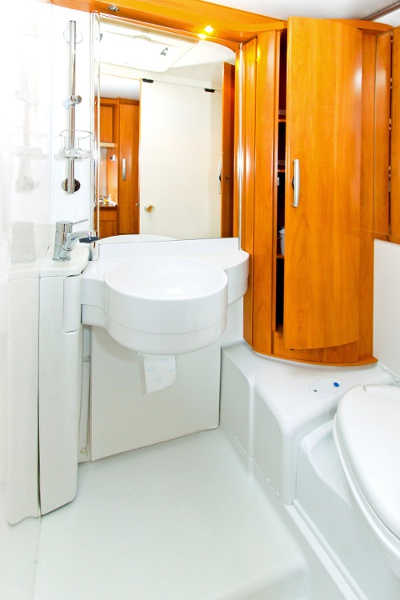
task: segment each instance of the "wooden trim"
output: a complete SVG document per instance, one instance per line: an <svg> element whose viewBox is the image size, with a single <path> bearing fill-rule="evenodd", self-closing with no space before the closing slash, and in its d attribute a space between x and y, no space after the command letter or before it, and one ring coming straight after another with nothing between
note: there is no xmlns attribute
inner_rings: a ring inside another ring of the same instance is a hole
<svg viewBox="0 0 400 600"><path fill-rule="evenodd" d="M270 32L258 35L257 62L255 157L256 173L254 196L254 229L253 252L254 291L253 306L254 319L253 326L253 349L264 354L272 354L272 336L271 325L274 321L275 303L273 298L276 249L275 245L276 235L276 222L277 184L276 180L277 166L277 139L279 92L279 49L280 33Z"/></svg>
<svg viewBox="0 0 400 600"><path fill-rule="evenodd" d="M103 0L51 0L54 5L87 12L98 12L112 16L116 16L180 31L184 31L195 34L203 34L205 26L210 25L214 28L213 34L208 36L209 41L232 42L237 43L246 42L253 38L260 32L285 27L285 22L283 21L245 11L230 8L199 0L155 0L151 1L121 0L114 4L119 8L118 13L111 13L108 9L110 2Z"/></svg>
<svg viewBox="0 0 400 600"><path fill-rule="evenodd" d="M235 66L224 62L223 69L222 110L222 169L220 175L221 221L221 229L220 233L221 237L231 237L233 234L233 212L234 208L233 201L234 175L234 124L235 102Z"/></svg>
<svg viewBox="0 0 400 600"><path fill-rule="evenodd" d="M283 331L274 331L274 356L299 362L337 366L352 366L375 363L378 361L371 355L366 355L359 359L359 342L350 343L342 346L304 350L291 350L284 347L283 340Z"/></svg>
<svg viewBox="0 0 400 600"><path fill-rule="evenodd" d="M400 28L396 28L393 33L392 64L392 78L393 82L392 97L392 134L391 157L391 231L390 242L399 243L400 235ZM378 233L380 231L374 230Z"/></svg>
<svg viewBox="0 0 400 600"><path fill-rule="evenodd" d="M352 26L357 28L363 31L363 33L368 33L376 35L392 30L393 26L382 23L370 21L362 20L340 19L328 19L334 21Z"/></svg>
<svg viewBox="0 0 400 600"><path fill-rule="evenodd" d="M254 273L253 269L254 263L253 251L254 241L254 194L255 172L255 140L256 80L257 38L243 46L242 114L243 118L242 128L243 162L243 176L244 180L242 188L242 218L241 245L243 249L249 253L250 257L248 288L244 298L244 339L253 346L253 325L255 318L253 311L253 289Z"/></svg>
<svg viewBox="0 0 400 600"><path fill-rule="evenodd" d="M360 328L359 345L359 356L361 361L364 357L371 357L373 352L373 261L374 257L373 250L374 196L374 175L375 131L375 66L377 38L367 34L363 35L363 66L361 152L361 191L360 200L361 204L360 225Z"/></svg>
<svg viewBox="0 0 400 600"><path fill-rule="evenodd" d="M376 61L376 95L375 118L375 140L374 191L374 231L379 234L390 234L389 175L390 153L390 119L391 115L390 98L391 56L391 32L382 35L377 38Z"/></svg>

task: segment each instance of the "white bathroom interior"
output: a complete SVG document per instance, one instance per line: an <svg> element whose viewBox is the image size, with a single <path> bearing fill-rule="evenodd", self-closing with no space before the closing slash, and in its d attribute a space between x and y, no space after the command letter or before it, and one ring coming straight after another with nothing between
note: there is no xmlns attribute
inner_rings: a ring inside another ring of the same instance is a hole
<svg viewBox="0 0 400 600"><path fill-rule="evenodd" d="M5 600L277 600L398 600L400 596L400 525L391 507L400 499L398 476L392 466L398 464L398 442L400 362L400 245L376 240L374 257L374 364L355 367L313 366L256 355L243 339L243 300L248 276L248 257L237 238L217 238L215 202L203 211L209 222L193 219L199 231L181 229L179 201L170 225L155 230L150 219L142 232L147 242L131 238L97 241L91 258L87 244L75 244L68 262L53 260L56 221L73 221L81 230L93 230L93 159L74 161L74 175L81 187L70 195L60 185L70 177L69 160L60 154L60 134L68 127L64 101L69 95L71 21L76 27L76 91L83 99L76 108L76 130L92 131L93 65L97 59L92 42L99 33L99 20L88 13L55 6L44 0L23 0L16 6L2 5L1 39L3 89L0 116L0 303L1 307L0 470L0 597ZM386 525L375 515L367 517L356 501L357 489L344 469L353 440L358 441L357 424L368 431L368 444L361 447L368 465L378 461L370 486L380 492L374 500L386 516ZM171 279L171 271L178 263L188 292L178 311L174 303L162 303L157 296L131 301L129 291L143 280L155 289ZM395 12L381 21L397 25ZM349 405L339 402L351 390ZM194 325L189 331L181 313ZM369 407L364 421L360 407ZM353 410L359 416L348 426Z"/></svg>

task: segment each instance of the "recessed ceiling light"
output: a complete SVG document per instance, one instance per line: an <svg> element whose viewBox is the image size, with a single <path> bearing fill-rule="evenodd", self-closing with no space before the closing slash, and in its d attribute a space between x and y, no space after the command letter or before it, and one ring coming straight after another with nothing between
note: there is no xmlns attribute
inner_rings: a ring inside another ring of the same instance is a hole
<svg viewBox="0 0 400 600"><path fill-rule="evenodd" d="M209 34L211 34L214 30L214 29L211 25L207 25L204 29L205 32Z"/></svg>

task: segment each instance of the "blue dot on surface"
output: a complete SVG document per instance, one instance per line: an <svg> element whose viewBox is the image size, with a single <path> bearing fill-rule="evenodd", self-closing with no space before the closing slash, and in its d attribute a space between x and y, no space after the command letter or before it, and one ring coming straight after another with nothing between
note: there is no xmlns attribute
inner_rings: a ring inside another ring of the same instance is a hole
<svg viewBox="0 0 400 600"><path fill-rule="evenodd" d="M340 386L339 382L334 381L336 382L333 383L334 387L339 387Z"/></svg>

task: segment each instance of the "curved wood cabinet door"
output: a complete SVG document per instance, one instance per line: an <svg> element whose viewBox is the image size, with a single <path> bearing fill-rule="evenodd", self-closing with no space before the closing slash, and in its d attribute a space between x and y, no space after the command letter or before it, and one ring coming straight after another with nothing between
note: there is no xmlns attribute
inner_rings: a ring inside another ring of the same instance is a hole
<svg viewBox="0 0 400 600"><path fill-rule="evenodd" d="M362 33L353 26L335 22L314 19L292 18L288 22L288 37L286 170L287 174L285 220L286 235L284 305L284 347L300 349L323 348L342 345L359 339L360 196ZM299 203L297 209L293 205L294 196L291 184L294 159L299 160L300 170Z"/></svg>

